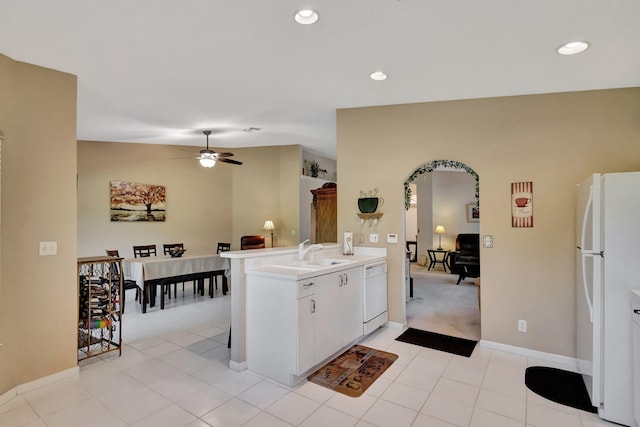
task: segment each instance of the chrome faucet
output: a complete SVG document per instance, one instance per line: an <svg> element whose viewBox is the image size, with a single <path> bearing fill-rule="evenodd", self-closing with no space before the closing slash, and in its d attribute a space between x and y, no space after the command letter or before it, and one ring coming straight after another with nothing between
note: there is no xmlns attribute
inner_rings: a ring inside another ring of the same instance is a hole
<svg viewBox="0 0 640 427"><path fill-rule="evenodd" d="M309 242L311 240L307 239L306 240L300 243L299 245L299 249L298 254L299 260L304 260L306 253L310 251L322 249L323 248L322 244L312 244L305 248L305 243Z"/></svg>

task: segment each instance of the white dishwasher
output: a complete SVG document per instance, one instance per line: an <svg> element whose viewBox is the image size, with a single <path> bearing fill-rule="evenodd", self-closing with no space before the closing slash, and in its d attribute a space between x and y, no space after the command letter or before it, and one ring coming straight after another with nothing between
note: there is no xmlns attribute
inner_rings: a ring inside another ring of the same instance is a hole
<svg viewBox="0 0 640 427"><path fill-rule="evenodd" d="M634 407L635 421L637 426L640 426L640 290L631 290L632 321L633 349L632 358L633 362L634 396Z"/></svg>
<svg viewBox="0 0 640 427"><path fill-rule="evenodd" d="M388 320L387 305L387 265L385 260L377 263L369 264L364 266L363 295L364 302L363 313L364 331L365 335L385 324Z"/></svg>

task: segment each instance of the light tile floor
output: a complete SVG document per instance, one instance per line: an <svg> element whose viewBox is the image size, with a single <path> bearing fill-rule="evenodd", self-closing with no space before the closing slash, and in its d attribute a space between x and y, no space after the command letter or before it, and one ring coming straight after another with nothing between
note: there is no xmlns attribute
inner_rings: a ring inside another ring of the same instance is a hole
<svg viewBox="0 0 640 427"><path fill-rule="evenodd" d="M362 344L398 354L399 358L360 398L351 398L306 381L295 387L289 388L247 371L237 372L228 368L229 351L226 346L229 328L230 297L196 298L187 290L185 296L169 301L165 310L153 309L143 315L138 304L129 303L123 326L125 343L121 357L111 353L83 361L78 376L19 395L0 407L0 426L63 426L214 427L249 426L253 427L318 426L346 427L461 426L486 427L537 426L542 427L593 426L613 425L600 420L597 416L553 403L533 394L524 386L524 371L527 366L545 364L522 356L477 347L470 359L395 341L400 330L382 328L367 337Z"/></svg>

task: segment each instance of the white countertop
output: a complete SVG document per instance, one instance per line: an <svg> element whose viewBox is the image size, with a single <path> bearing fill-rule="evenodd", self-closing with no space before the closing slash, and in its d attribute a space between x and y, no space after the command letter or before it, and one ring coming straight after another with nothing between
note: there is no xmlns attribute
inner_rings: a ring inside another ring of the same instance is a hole
<svg viewBox="0 0 640 427"><path fill-rule="evenodd" d="M354 255L341 255L343 245L336 243L323 243L323 248L306 254L305 259L319 260L328 258L333 259L343 259L348 261L343 263L315 268L295 268L291 265L297 263L298 246L223 252L219 253L221 257L234 259L244 259L247 266L245 274L270 276L286 279L303 279L355 267L386 260L386 248L364 247L354 247Z"/></svg>
<svg viewBox="0 0 640 427"><path fill-rule="evenodd" d="M386 256L372 255L355 255L349 256L330 257L333 259L343 259L348 260L343 263L321 267L313 269L305 268L298 268L280 265L266 265L246 271L246 275L257 275L271 277L277 277L290 280L301 280L317 276L331 273L355 267L381 262L386 260Z"/></svg>

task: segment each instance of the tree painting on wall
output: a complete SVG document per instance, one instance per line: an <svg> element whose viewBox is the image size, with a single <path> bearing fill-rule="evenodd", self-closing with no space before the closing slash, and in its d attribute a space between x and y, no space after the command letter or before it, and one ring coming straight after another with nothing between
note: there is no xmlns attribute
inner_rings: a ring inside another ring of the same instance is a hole
<svg viewBox="0 0 640 427"><path fill-rule="evenodd" d="M110 216L112 222L129 221L165 221L166 213L166 187L162 186L119 181L110 181Z"/></svg>

